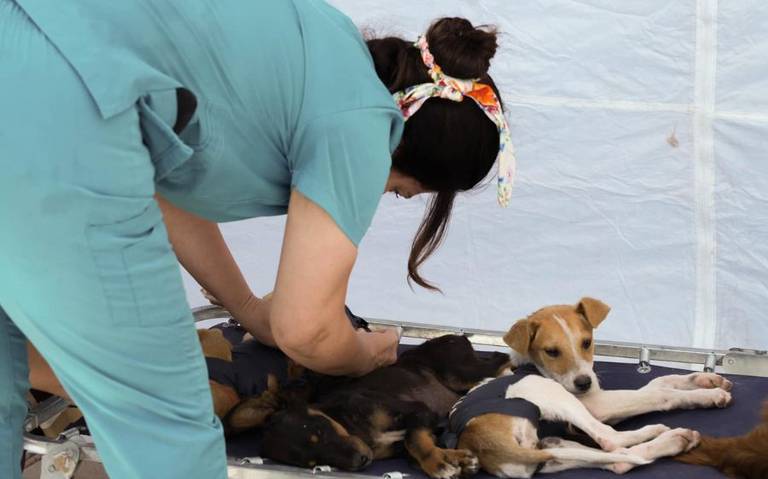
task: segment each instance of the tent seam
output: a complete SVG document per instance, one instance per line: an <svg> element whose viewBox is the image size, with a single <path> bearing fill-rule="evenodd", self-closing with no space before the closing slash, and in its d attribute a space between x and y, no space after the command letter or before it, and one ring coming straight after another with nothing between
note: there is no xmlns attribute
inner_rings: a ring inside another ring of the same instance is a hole
<svg viewBox="0 0 768 479"><path fill-rule="evenodd" d="M716 341L717 329L716 266L715 164L713 130L713 122L715 110L717 39L716 24L718 5L717 0L698 0L696 12L696 35L694 93L695 108L693 118L695 194L696 256L696 304L693 337L693 347L714 348Z"/></svg>

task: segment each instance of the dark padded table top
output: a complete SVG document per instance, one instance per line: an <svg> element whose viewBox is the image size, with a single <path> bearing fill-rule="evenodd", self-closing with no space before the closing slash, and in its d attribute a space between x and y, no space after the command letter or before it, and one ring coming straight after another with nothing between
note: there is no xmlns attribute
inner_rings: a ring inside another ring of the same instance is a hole
<svg viewBox="0 0 768 479"><path fill-rule="evenodd" d="M706 435L720 436L741 435L752 429L758 422L762 402L768 398L768 378L730 375L728 377L734 384L732 393L734 400L728 408L651 413L624 421L615 427L620 430L633 429L649 424L662 423L671 427L684 427L697 430ZM637 389L656 377L669 374L686 374L691 372L655 366L649 374L638 374L635 364L605 363L596 363L595 368L604 389ZM707 467L687 465L664 459L647 466L639 467L628 473L628 477L639 479L721 479L727 477L717 471ZM362 473L380 477L384 473L395 471L409 474L408 478L427 478L419 471L411 467L405 459L392 459L375 462ZM228 455L237 457L258 456L259 444L258 432L230 439L228 446ZM592 469L580 469L545 475L549 479L590 479L613 478L618 477L607 471ZM480 479L488 479L495 477L482 473L473 477Z"/></svg>

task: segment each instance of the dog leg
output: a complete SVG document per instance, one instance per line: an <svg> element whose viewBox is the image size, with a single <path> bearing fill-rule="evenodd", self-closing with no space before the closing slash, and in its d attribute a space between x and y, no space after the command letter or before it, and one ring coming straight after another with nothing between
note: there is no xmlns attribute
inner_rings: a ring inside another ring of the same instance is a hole
<svg viewBox="0 0 768 479"><path fill-rule="evenodd" d="M447 449L439 448L436 444L435 438L432 432L437 425L438 420L437 416L420 403L412 402L407 405L412 408L403 419L406 429L404 444L406 451L418 463L421 468L431 479L454 479L464 475L471 475L477 472L479 468L479 462L476 456L471 451L464 449Z"/></svg>
<svg viewBox="0 0 768 479"><path fill-rule="evenodd" d="M733 386L731 381L717 374L700 372L701 373L693 373L685 375L667 375L656 378L648 383L643 389L650 389L669 388L681 390L710 389L719 388L730 392Z"/></svg>
<svg viewBox="0 0 768 479"><path fill-rule="evenodd" d="M693 430L681 428L677 428L666 432L651 441L638 445L622 451L634 456L638 456L651 461L664 457L671 457L691 450L699 444L700 440L700 434ZM607 468L618 474L622 474L634 468L635 465L627 463L616 463Z"/></svg>
<svg viewBox="0 0 768 479"><path fill-rule="evenodd" d="M539 376L532 375L524 378L507 389L506 398L519 398L524 399L538 406L544 419L555 421L566 421L582 430L600 445L603 450L610 451L622 447L627 447L647 441L656 437L670 428L662 425L646 426L640 429L632 431L618 431L596 419L581 402L561 385L553 380Z"/></svg>
<svg viewBox="0 0 768 479"><path fill-rule="evenodd" d="M731 403L731 393L719 388L711 389L696 389L688 391L669 388L644 388L637 390L600 390L578 397L594 417L603 422L613 424L627 418L650 412L680 409L708 408L715 407L722 408Z"/></svg>
<svg viewBox="0 0 768 479"><path fill-rule="evenodd" d="M550 460L546 461L540 472L551 473L578 468L596 468L612 470L618 463L632 468L641 465L649 464L653 460L632 453L627 450L608 452L586 446L577 442L565 440L557 437L543 438L539 445L542 449L554 457Z"/></svg>
<svg viewBox="0 0 768 479"><path fill-rule="evenodd" d="M437 446L431 428L417 428L406 432L405 447L410 456L416 460L421 468L431 479L454 479L464 475L470 475L476 473L479 467L478 458L468 450L442 449Z"/></svg>

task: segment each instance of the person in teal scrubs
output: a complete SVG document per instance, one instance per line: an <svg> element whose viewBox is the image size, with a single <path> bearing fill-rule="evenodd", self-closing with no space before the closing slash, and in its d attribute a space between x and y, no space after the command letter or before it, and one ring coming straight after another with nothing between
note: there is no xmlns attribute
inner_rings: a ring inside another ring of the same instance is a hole
<svg viewBox="0 0 768 479"><path fill-rule="evenodd" d="M485 178L504 144L501 123L482 107L481 95L462 102L480 83L448 81L426 59L432 55L445 74L494 86L486 71L496 48L496 34L452 17L435 22L426 35L432 53L398 37L365 40L347 17L320 0L245 1L181 0L0 0L0 383L0 478L18 479L28 382L27 343L39 351L85 416L109 476L113 478L225 478L225 452L220 422L213 415L205 365L181 281L179 262L260 341L276 346L299 363L322 373L360 375L396 360L397 333L355 332L343 314L347 284L359 244L371 222L381 195L388 191L407 198L425 192L433 196L414 242L408 265L409 278L422 286L433 287L417 270L442 240L456 193L473 188ZM221 236L217 222L288 213L277 279L271 299L261 299L250 291ZM411 87L427 84L429 90L416 106ZM498 100L486 88L485 97L500 111Z"/></svg>

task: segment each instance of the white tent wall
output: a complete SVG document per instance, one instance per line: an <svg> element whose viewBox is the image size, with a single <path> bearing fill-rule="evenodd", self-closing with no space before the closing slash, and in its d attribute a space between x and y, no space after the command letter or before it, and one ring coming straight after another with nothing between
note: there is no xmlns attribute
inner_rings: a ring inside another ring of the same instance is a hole
<svg viewBox="0 0 768 479"><path fill-rule="evenodd" d="M493 185L459 198L445 244L422 270L443 289L440 295L406 285L406 262L412 236L424 211L425 199L398 200L387 194L363 243L350 287L348 304L359 314L389 319L501 330L544 304L573 303L586 294L602 299L614 307L610 318L600 329L599 338L703 347L768 347L768 322L762 317L768 298L768 55L768 3L761 0L637 1L582 0L518 1L334 0L334 4L365 30L414 38L437 16L456 15L499 26L501 47L490 70L503 94L517 150L519 175L509 209L497 207ZM273 288L284 218L267 218L223 225L223 231L252 288L260 294ZM185 275L191 305L204 304L194 282Z"/></svg>

